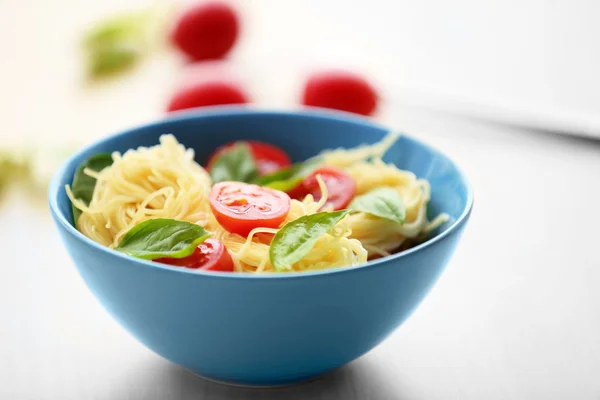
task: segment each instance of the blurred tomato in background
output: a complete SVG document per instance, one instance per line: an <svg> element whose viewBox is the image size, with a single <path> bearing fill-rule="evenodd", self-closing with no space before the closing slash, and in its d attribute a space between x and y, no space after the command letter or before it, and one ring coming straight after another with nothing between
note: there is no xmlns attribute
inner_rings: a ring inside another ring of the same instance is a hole
<svg viewBox="0 0 600 400"><path fill-rule="evenodd" d="M236 10L230 4L220 1L211 1L207 2L197 2L186 8L177 19L172 29L171 39L173 44L193 60L220 59L227 55L235 43L239 33L239 18Z"/></svg>
<svg viewBox="0 0 600 400"><path fill-rule="evenodd" d="M197 62L183 67L173 93L167 105L167 111L174 111L198 107L233 104L242 104L250 102L250 98L242 78L237 75L235 71L227 61L207 61L203 62Z"/></svg>

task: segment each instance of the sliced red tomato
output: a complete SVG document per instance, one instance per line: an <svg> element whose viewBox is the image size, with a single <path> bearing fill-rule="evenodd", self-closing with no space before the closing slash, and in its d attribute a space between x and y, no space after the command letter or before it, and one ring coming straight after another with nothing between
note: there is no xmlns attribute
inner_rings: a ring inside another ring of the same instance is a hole
<svg viewBox="0 0 600 400"><path fill-rule="evenodd" d="M343 71L322 71L311 76L306 83L304 88L302 101L303 105L334 109L350 112L367 116L373 114L377 106L378 96L373 86L364 78L351 72Z"/></svg>
<svg viewBox="0 0 600 400"><path fill-rule="evenodd" d="M249 146L257 166L258 171L260 175L266 175L277 171L291 165L291 161L288 155L281 149L275 146L263 142L255 141L245 141ZM216 158L226 152L238 142L232 142L218 148L209 159L207 165L207 169L210 170L212 164Z"/></svg>
<svg viewBox="0 0 600 400"><path fill-rule="evenodd" d="M234 265L230 255L221 241L212 238L208 238L203 243L199 245L191 255L183 258L160 258L153 261L170 265L208 271L215 271L232 272L234 269Z"/></svg>
<svg viewBox="0 0 600 400"><path fill-rule="evenodd" d="M327 201L323 208L333 206L333 210L340 210L346 208L353 198L356 192L356 183L352 177L340 169L328 166L324 166L319 168L301 182L296 188L292 189L289 193L291 197L300 200L304 199L309 193L314 197L315 201L320 201L322 194L316 175L320 175L327 187L328 195Z"/></svg>
<svg viewBox="0 0 600 400"><path fill-rule="evenodd" d="M277 228L284 220L290 210L290 197L284 192L256 185L237 182L220 182L212 186L209 198L210 205L214 215L221 226L230 232L245 236L253 229L258 227Z"/></svg>
<svg viewBox="0 0 600 400"><path fill-rule="evenodd" d="M223 58L231 49L235 43L239 33L239 23L236 11L229 4L222 2L212 1L193 5L182 13L176 23L171 35L172 42L193 60L202 60Z"/></svg>

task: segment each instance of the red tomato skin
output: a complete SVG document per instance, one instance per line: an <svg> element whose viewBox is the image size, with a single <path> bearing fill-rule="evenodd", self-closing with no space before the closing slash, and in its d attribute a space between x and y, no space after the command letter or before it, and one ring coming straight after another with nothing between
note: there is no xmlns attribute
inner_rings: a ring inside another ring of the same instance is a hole
<svg viewBox="0 0 600 400"><path fill-rule="evenodd" d="M328 198L326 203L322 208L326 208L331 205L335 211L343 209L349 205L356 193L356 184L353 178L341 169L329 166L322 166L313 172L296 187L289 192L290 197L300 200L304 199L308 194L312 194L314 198L317 202L321 199L322 195L316 175L320 175L328 189Z"/></svg>
<svg viewBox="0 0 600 400"><path fill-rule="evenodd" d="M234 272L234 267L233 260L222 242L216 239L208 238L195 249L191 255L180 259L170 258L164 258L153 260L156 262L192 269L196 269L206 271Z"/></svg>
<svg viewBox="0 0 600 400"><path fill-rule="evenodd" d="M249 102L247 95L241 87L233 82L221 81L210 81L206 82L201 82L191 85L185 86L174 94L167 107L168 112L199 107L218 105L235 104L244 104Z"/></svg>
<svg viewBox="0 0 600 400"><path fill-rule="evenodd" d="M239 21L236 11L229 5L223 2L213 1L193 5L182 13L177 21L171 34L171 40L175 46L192 59L197 61L223 58L233 47L239 34Z"/></svg>
<svg viewBox="0 0 600 400"><path fill-rule="evenodd" d="M344 71L324 71L314 74L309 78L304 87L302 98L302 104L310 106L340 110L367 116L371 115L376 111L378 100L378 96L373 86L364 78L358 75Z"/></svg>
<svg viewBox="0 0 600 400"><path fill-rule="evenodd" d="M285 219L290 210L291 200L287 194L277 190L239 182L219 182L212 187L209 197L211 209L217 221L223 228L232 233L236 233L242 236L246 236L256 227L277 228ZM243 203L230 205L224 204L229 201L235 202L239 198L243 199ZM267 211L258 209L267 207Z"/></svg>
<svg viewBox="0 0 600 400"><path fill-rule="evenodd" d="M291 165L291 161L288 155L281 149L275 146L263 142L255 141L245 141L249 146L255 160L259 174L264 175L272 173ZM212 154L207 163L207 170L210 171L212 164L216 158L225 152L239 142L231 142L220 147Z"/></svg>

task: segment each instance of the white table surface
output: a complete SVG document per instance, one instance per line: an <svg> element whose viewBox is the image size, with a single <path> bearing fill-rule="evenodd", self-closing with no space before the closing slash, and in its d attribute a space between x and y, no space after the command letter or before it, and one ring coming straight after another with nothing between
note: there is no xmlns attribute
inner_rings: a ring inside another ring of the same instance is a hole
<svg viewBox="0 0 600 400"><path fill-rule="evenodd" d="M442 279L413 316L384 343L354 363L314 383L282 390L251 390L226 387L204 381L151 353L120 328L94 299L81 280L61 244L45 206L27 200L15 193L3 202L0 212L2 231L2 278L0 282L0 399L78 400L239 399L336 399L343 400L431 399L561 399L598 400L600 394L600 257L598 239L600 192L600 142L498 128L398 109L398 116L389 120L455 157L470 176L476 193L474 213L461 244Z"/></svg>
<svg viewBox="0 0 600 400"><path fill-rule="evenodd" d="M433 145L457 160L472 180L476 197L474 212L462 242L445 275L414 315L383 344L352 364L312 384L272 391L230 388L202 381L146 350L113 321L90 294L63 249L42 198L39 202L19 193L11 193L0 201L1 250L0 309L0 399L19 400L300 399L362 400L600 399L600 214L600 143L494 126L427 113L388 102L378 118ZM157 118L180 68L180 60L167 54L154 57L131 76L103 86L81 88L74 52L78 31L101 13L118 8L119 0L91 1L0 0L0 48L4 56L0 64L0 101L3 129L0 135L1 143L41 143L86 142L121 128ZM297 92L298 74L312 62L299 58L300 39L278 43L272 32L288 32L313 16L296 1L292 19L271 19L267 15L286 12L282 1L254 1L241 3L250 21L247 34L233 58L263 106L290 104ZM414 22L409 31L420 28L420 33L399 42L409 56L396 81L429 81L439 89L453 82L466 90L481 87L494 91L499 85L512 94L521 85L507 86L496 80L504 64L500 64L485 86L482 76L465 72L463 81L455 79L460 67L454 63L446 76L418 66L432 62L411 39L433 43L436 36ZM360 63L371 58L359 52L329 53L326 49L350 49L369 42L342 41L350 32L331 28L329 43L319 44L316 27L328 28L327 17L312 17L308 37L315 45L306 52L322 62L355 65L388 77L394 69ZM534 102L545 79L527 81L537 69L516 71L517 63L506 61L516 69L507 74L524 83L523 102ZM295 59L294 67L270 73L273 60ZM404 24L426 13L429 7L421 6L401 18ZM499 60L485 56L475 65L480 72ZM497 2L493 9L509 16L512 2ZM526 15L548 6L545 2L530 0ZM545 26L563 2L552 2L554 11L542 18ZM582 80L579 87L589 87L588 99L600 93ZM564 51L585 53L585 47L562 46ZM580 3L579 11L592 10L597 2ZM464 7L476 7L476 1L463 0ZM524 43L521 54L535 56ZM578 21L573 15L562 13L564 20ZM515 26L525 31L527 17ZM570 91L564 98L565 103L576 98ZM541 37L538 30L525 43ZM520 35L513 33L507 37L514 41ZM428 27L439 25L435 18ZM583 32L590 24L581 23Z"/></svg>

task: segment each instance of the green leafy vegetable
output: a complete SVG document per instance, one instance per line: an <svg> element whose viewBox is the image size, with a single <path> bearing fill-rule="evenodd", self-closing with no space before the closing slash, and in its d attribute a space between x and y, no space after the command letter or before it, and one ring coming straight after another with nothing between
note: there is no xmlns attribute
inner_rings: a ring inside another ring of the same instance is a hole
<svg viewBox="0 0 600 400"><path fill-rule="evenodd" d="M90 157L78 167L75 173L71 187L72 192L75 198L79 199L88 205L92 199L96 183L96 179L84 173L85 168L98 172L109 166L113 163L112 157L110 153L100 153ZM76 223L81 213L81 211L74 206L72 206L74 223Z"/></svg>
<svg viewBox="0 0 600 400"><path fill-rule="evenodd" d="M148 14L144 12L137 12L118 15L105 19L94 26L86 35L84 41L85 48L96 48L100 47L111 46L124 40L130 40L142 43L144 39L144 27L148 21Z"/></svg>
<svg viewBox="0 0 600 400"><path fill-rule="evenodd" d="M349 207L352 211L358 211L366 213L402 224L405 222L406 211L401 197L395 189L387 187L381 187L373 190L363 195L356 197L352 202Z"/></svg>
<svg viewBox="0 0 600 400"><path fill-rule="evenodd" d="M29 176L31 169L31 164L32 162L30 152L10 150L0 150L0 192L9 187L13 183L23 180Z"/></svg>
<svg viewBox="0 0 600 400"><path fill-rule="evenodd" d="M214 183L225 181L236 181L249 183L256 179L258 175L257 167L249 147L246 143L242 142L236 144L229 149L218 156L212 164L210 173Z"/></svg>
<svg viewBox="0 0 600 400"><path fill-rule="evenodd" d="M322 164L322 160L318 156L301 163L297 163L291 166L261 177L257 178L253 183L286 192L296 187L309 175Z"/></svg>
<svg viewBox="0 0 600 400"><path fill-rule="evenodd" d="M125 45L116 45L98 48L89 55L89 71L92 76L104 76L121 71L134 65L142 56L142 51L135 46Z"/></svg>
<svg viewBox="0 0 600 400"><path fill-rule="evenodd" d="M202 226L187 222L170 219L152 219L141 223L130 229L120 242L116 250L138 258L151 260L164 257L175 258L182 258L191 255L195 248L206 239L211 236L211 233L206 231Z"/></svg>
<svg viewBox="0 0 600 400"><path fill-rule="evenodd" d="M83 46L88 67L88 75L92 78L99 78L125 70L137 63L146 56L163 40L165 34L164 30L170 22L173 6L164 4L164 5L113 16L99 22L86 33L83 42Z"/></svg>
<svg viewBox="0 0 600 400"><path fill-rule="evenodd" d="M91 77L96 78L124 70L132 66L142 58L148 47L148 35L149 25L152 21L148 12L139 12L115 16L101 22L86 34L84 42L88 66L88 72Z"/></svg>
<svg viewBox="0 0 600 400"><path fill-rule="evenodd" d="M334 212L322 212L310 215L306 215L288 223L276 233L271 243L269 252L270 260L276 270L281 271L290 269L292 265L302 259L315 245L319 238L333 227L348 214L349 210L341 210Z"/></svg>

